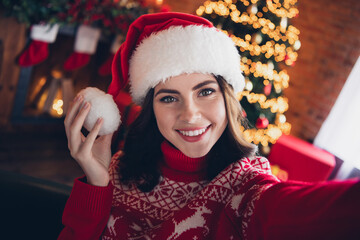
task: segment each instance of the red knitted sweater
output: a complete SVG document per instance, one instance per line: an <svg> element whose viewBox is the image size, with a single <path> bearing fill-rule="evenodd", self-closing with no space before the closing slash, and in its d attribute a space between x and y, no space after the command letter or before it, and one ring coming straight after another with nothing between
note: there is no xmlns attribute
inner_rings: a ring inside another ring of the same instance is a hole
<svg viewBox="0 0 360 240"><path fill-rule="evenodd" d="M132 185L124 185L119 181L118 168L119 154L115 154L110 168L111 182L107 187L97 187L86 184L82 178L76 180L70 197L66 205L63 216L64 229L58 239L187 239L191 240L210 239L288 239L346 239L355 238L360 225L360 183L355 181L335 182L316 184L288 182L281 183L271 174L268 161L262 157L244 158L230 165L210 182L204 179L205 158L196 159L187 157L164 141L161 147L163 152L162 177L159 184L150 192L144 193Z"/></svg>

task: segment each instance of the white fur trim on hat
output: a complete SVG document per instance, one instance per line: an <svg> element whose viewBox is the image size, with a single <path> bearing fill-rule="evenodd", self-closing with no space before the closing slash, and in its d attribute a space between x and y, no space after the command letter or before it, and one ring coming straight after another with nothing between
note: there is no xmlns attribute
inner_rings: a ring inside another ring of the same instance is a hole
<svg viewBox="0 0 360 240"><path fill-rule="evenodd" d="M197 25L185 26L187 27L177 26L171 27L167 29L153 34L143 40L135 50L130 60L129 73L129 78L131 86L131 93L134 103L141 104L148 91L159 83L164 81L170 77L177 76L184 73L200 73L220 75L233 87L235 93L242 91L245 81L240 69L240 56L233 41L226 35L215 28L211 28Z"/></svg>

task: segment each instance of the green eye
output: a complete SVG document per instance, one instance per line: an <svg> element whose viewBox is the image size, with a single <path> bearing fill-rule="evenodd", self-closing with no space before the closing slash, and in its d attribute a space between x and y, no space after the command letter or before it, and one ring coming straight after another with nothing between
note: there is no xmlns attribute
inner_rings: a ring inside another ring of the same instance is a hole
<svg viewBox="0 0 360 240"><path fill-rule="evenodd" d="M200 91L199 96L206 96L210 95L214 92L216 91L213 89L204 89Z"/></svg>
<svg viewBox="0 0 360 240"><path fill-rule="evenodd" d="M162 98L161 97L160 101L165 103L169 103L177 101L175 100L177 99L171 96L166 96Z"/></svg>

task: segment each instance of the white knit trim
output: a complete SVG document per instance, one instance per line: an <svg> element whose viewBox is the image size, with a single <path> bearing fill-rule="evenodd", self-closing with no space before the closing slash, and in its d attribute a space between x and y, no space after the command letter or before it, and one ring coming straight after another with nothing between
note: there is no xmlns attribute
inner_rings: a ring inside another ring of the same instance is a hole
<svg viewBox="0 0 360 240"><path fill-rule="evenodd" d="M33 25L31 29L30 35L31 39L45 42L50 43L51 43L55 42L58 32L59 28L59 24L55 24L51 25L49 24L41 25L43 24L39 24L37 25Z"/></svg>
<svg viewBox="0 0 360 240"><path fill-rule="evenodd" d="M204 27L196 25L186 26L187 27L177 26L171 27L167 29L153 34L143 40L135 50L130 60L129 72L129 76L131 87L131 93L134 103L141 104L147 92L158 84L173 76L177 76L184 73L200 73L220 75L234 88L235 93L242 91L245 81L240 69L240 56L233 41L226 35L215 28Z"/></svg>
<svg viewBox="0 0 360 240"><path fill-rule="evenodd" d="M94 54L96 51L97 46L101 33L100 29L84 25L81 25L78 29L75 40L74 51L77 52L81 53Z"/></svg>

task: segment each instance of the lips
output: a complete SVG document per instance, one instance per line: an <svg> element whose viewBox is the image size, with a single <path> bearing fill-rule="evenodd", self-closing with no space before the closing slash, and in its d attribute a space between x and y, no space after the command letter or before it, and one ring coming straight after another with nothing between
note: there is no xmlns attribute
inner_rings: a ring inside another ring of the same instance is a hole
<svg viewBox="0 0 360 240"><path fill-rule="evenodd" d="M207 127L204 127L204 128L197 130L184 131L180 130L179 131L182 135L187 136L197 136L202 134L206 131Z"/></svg>
<svg viewBox="0 0 360 240"><path fill-rule="evenodd" d="M201 140L207 131L210 127L210 124L209 126L195 129L182 129L177 130L178 134L186 141L191 142L196 142Z"/></svg>

